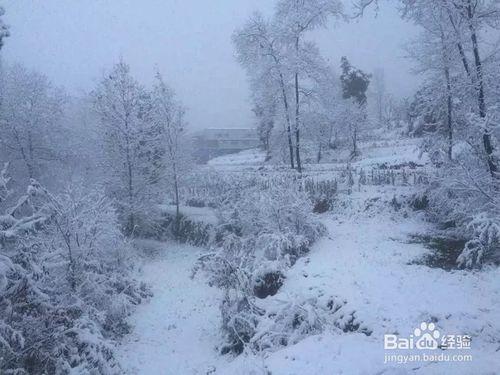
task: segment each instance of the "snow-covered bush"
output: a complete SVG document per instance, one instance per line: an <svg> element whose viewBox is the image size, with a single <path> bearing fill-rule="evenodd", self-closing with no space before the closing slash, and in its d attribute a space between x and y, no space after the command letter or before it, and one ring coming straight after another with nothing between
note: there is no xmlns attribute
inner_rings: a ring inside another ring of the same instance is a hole
<svg viewBox="0 0 500 375"><path fill-rule="evenodd" d="M256 332L260 317L264 312L256 306L252 299L244 292L236 290L226 290L225 294L220 306L222 321L221 329L224 335L225 344L221 349L222 354L234 353L235 354L240 354L244 351L245 346L249 344Z"/></svg>
<svg viewBox="0 0 500 375"><path fill-rule="evenodd" d="M287 300L275 299L265 305L265 311L259 304L252 310L258 312L256 318L259 324L254 328L255 332L248 345L253 351L273 351L285 346L296 344L308 336L318 334L326 330L337 332L359 332L369 336L373 332L357 316L356 312L348 307L346 300L341 300L337 297L326 298L288 299Z"/></svg>
<svg viewBox="0 0 500 375"><path fill-rule="evenodd" d="M192 174L186 177L186 183L181 189L181 196L184 197L186 205L191 206L199 206L217 208L229 201L238 199L242 191L249 187L252 183L256 183L256 178L253 176L246 176L242 178L238 175L218 173L207 171L208 172Z"/></svg>
<svg viewBox="0 0 500 375"><path fill-rule="evenodd" d="M255 306L251 288L252 280L251 269L255 258L245 239L228 232L221 241L219 248L201 258L199 263L195 268L195 273L200 267L208 277L208 284L224 290L224 297L220 305L222 321L221 327L224 337L224 344L221 350L222 354L232 353L241 354L253 335L258 322L259 311Z"/></svg>
<svg viewBox="0 0 500 375"><path fill-rule="evenodd" d="M331 209L334 200L336 196L338 187L336 180L324 180L316 181L311 178L304 180L304 188L309 196L313 203L313 211L316 213L323 213Z"/></svg>
<svg viewBox="0 0 500 375"><path fill-rule="evenodd" d="M268 186L259 186L247 188L238 200L228 203L221 213L222 220L231 226L239 228L243 236L253 236L257 237L264 234L271 234L292 235L298 238L303 236L304 240L299 239L295 241L301 247L304 242L311 244L324 233L324 229L312 212L313 208L312 203L305 191L294 181L285 180L281 181L270 181Z"/></svg>
<svg viewBox="0 0 500 375"><path fill-rule="evenodd" d="M425 193L427 209L433 219L447 229L451 236L462 238L467 241L464 249L456 261L459 267L471 268L476 267L497 257L499 251L500 205L500 182L498 177L494 177L489 170L487 158L482 150L482 138L478 136L481 132L484 121L470 115L468 142L457 143L454 148L454 159L439 166L436 170L430 185Z"/></svg>
<svg viewBox="0 0 500 375"><path fill-rule="evenodd" d="M257 350L262 350L273 349L282 346L292 345L297 343L309 335L321 333L325 325L325 321L320 315L317 307L315 301L304 301L300 302L288 301L279 304L275 309L269 309L266 313L265 318L261 319L258 330L252 340L253 347Z"/></svg>
<svg viewBox="0 0 500 375"><path fill-rule="evenodd" d="M195 272L201 269L207 274L209 286L214 286L226 290L233 289L249 293L251 281L251 272L255 258L252 247L247 246L247 241L243 238L231 233L227 233L218 247L211 252L201 257L199 262L195 268Z"/></svg>
<svg viewBox="0 0 500 375"><path fill-rule="evenodd" d="M111 204L102 193L94 192L88 194L70 190L58 196L53 196L33 179L25 196L19 199L18 204L2 216L2 226L0 230L0 358L0 372L21 374L26 373L68 374L72 372L107 374L120 373L119 366L114 360L113 340L128 332L129 328L125 320L133 306L149 296L149 291L130 277L129 266L130 248L120 231L116 216Z"/></svg>
<svg viewBox="0 0 500 375"><path fill-rule="evenodd" d="M281 314L270 314L256 304L257 298L263 299L276 293L283 283L287 268L291 266L302 256L308 252L312 244L325 233L325 228L314 215L312 201L300 181L287 177L274 177L254 176L232 185L220 187L224 192L224 198L220 198L217 205L221 222L210 252L202 257L197 267L206 273L209 284L225 290L225 297L220 309L223 318L222 327L225 338L225 344L221 351L225 353L241 353L247 345L252 350L260 350L269 345L255 342L254 337L263 319L276 319L275 325L290 327L297 330L297 338L309 333L314 333L315 329L304 328L303 318L297 310L297 322L293 324L293 318Z"/></svg>
<svg viewBox="0 0 500 375"><path fill-rule="evenodd" d="M8 186L9 180L10 182L10 176L9 178L7 170L8 172L9 163L5 163L1 171L0 172L0 203L1 203L6 199L10 192Z"/></svg>
<svg viewBox="0 0 500 375"><path fill-rule="evenodd" d="M486 213L482 212L473 218L471 222L467 226L470 240L466 243L463 251L458 258L457 262L460 267L470 268L481 265L488 257L499 259L500 253L500 217L497 213L496 217L489 217Z"/></svg>

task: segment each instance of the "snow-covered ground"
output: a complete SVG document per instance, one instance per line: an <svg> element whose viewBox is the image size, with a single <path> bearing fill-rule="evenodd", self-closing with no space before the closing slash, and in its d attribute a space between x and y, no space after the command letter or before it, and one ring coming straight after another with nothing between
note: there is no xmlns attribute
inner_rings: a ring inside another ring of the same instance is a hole
<svg viewBox="0 0 500 375"><path fill-rule="evenodd" d="M352 168L367 170L372 167L406 165L413 163L417 166L426 165L429 161L427 154L421 154L419 147L420 139L407 139L378 140L364 141L359 142L359 150L362 156L352 160L348 149L325 150L321 163L305 163L303 167L306 175L323 177L330 176L327 172L337 172L346 168L346 164L350 163ZM230 172L237 173L249 173L258 170L290 173L288 165L276 164L272 161L265 163L265 152L257 149L251 149L234 154L224 155L210 160L207 164L207 169L226 173Z"/></svg>
<svg viewBox="0 0 500 375"><path fill-rule="evenodd" d="M493 268L482 272L448 271L409 263L428 251L420 244L408 244L408 235L425 230L425 224L417 218L404 218L400 215L387 212L376 213L379 209L359 210L355 203L349 214L334 215L324 219L330 234L314 247L309 256L300 260L289 272L284 286L273 299L294 301L331 299L347 302L342 308L346 314L354 313L358 321L372 332L370 336L360 333L344 333L337 330L310 337L290 347L265 355L264 362L267 370L274 374L403 374L411 372L426 374L495 374L500 368L500 324L498 320L500 313L499 270ZM434 322L441 335L468 335L472 337L471 350L383 350L384 334L396 333L403 337L409 337L422 322ZM405 363L385 363L385 355L396 354L407 355L424 354L472 354L472 361L439 362L417 361ZM239 357L232 365L231 372L245 374L253 360ZM365 198L387 192L367 188L368 192L358 193L352 198L362 204ZM263 365L256 360L259 369Z"/></svg>
<svg viewBox="0 0 500 375"><path fill-rule="evenodd" d="M134 333L127 337L120 350L120 359L125 370L131 374L173 374L206 374L213 368L217 358L215 347L219 340L219 309L220 294L217 289L211 288L200 278L191 278L192 268L202 250L190 246L166 243L165 244L149 241L143 246L154 247L155 258L144 265L142 273L145 282L152 286L154 296L150 303L140 306L130 321L134 328Z"/></svg>
<svg viewBox="0 0 500 375"><path fill-rule="evenodd" d="M411 194L413 187L365 186L348 196L343 194L333 212L323 214L322 219L328 230L328 235L314 245L307 257L302 258L288 271L284 285L275 296L262 300L263 304L279 301L296 301L313 300L319 303L334 299L342 305L340 312L347 316L352 314L368 334L357 332L344 332L328 322L323 333L307 337L298 343L273 352L255 353L247 352L235 358L218 353L220 317L218 307L221 295L219 291L206 285L202 277L190 278L192 268L202 250L173 244L158 244L161 257L144 265L144 279L153 286L154 297L150 303L139 308L131 320L136 329L121 349L122 362L129 371L140 374L361 374L497 374L500 368L500 269L491 267L480 271L445 270L411 263L430 251L423 245L409 241L411 234L426 232L431 227L421 215L409 210L396 210L389 205L392 198ZM384 334L395 334L402 338L409 338L422 322L433 323L441 335L466 335L472 338L470 349L426 350L384 350ZM401 151L388 147L374 147L361 163L372 165L377 161L397 162ZM472 355L472 361L409 360L408 355ZM386 363L387 355L402 355L392 362ZM403 149L414 146L408 143Z"/></svg>
<svg viewBox="0 0 500 375"><path fill-rule="evenodd" d="M238 153L230 154L214 158L208 161L208 165L213 166L225 166L229 165L233 166L256 165L264 162L265 158L265 152L257 149L248 149L250 150L245 150Z"/></svg>
<svg viewBox="0 0 500 375"><path fill-rule="evenodd" d="M206 224L216 225L218 223L218 219L214 210L208 207L198 207L180 206L179 210L181 214L185 216L191 220L195 222L202 222ZM159 205L159 209L164 212L172 215L176 214L176 205Z"/></svg>

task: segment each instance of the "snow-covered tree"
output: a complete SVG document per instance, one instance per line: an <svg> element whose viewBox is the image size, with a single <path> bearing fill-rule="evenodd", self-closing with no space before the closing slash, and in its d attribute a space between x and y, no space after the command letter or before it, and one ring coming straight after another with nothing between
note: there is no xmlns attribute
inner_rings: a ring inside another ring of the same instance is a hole
<svg viewBox="0 0 500 375"><path fill-rule="evenodd" d="M69 190L61 195L52 195L33 178L25 195L21 196L16 205L8 209L4 215L0 215L0 297L0 373L37 373L58 374L74 372L88 373L115 374L120 372L119 364L115 361L113 340L128 332L129 327L125 320L133 306L149 295L148 291L130 277L130 248L121 233L115 213L109 199L99 192L84 192L78 188Z"/></svg>
<svg viewBox="0 0 500 375"><path fill-rule="evenodd" d="M283 120L289 154L290 168L295 168L293 143L292 136L290 86L291 76L285 45L280 38L278 30L273 22L268 21L259 13L255 13L242 28L236 31L233 36L233 41L235 45L239 61L246 70L250 80L253 93L254 101L261 103L268 97L279 97L282 107Z"/></svg>
<svg viewBox="0 0 500 375"><path fill-rule="evenodd" d="M457 119L454 108L454 98L458 100L459 94L458 89L460 76L456 61L459 61L459 57L456 53L450 28L446 21L443 9L439 7L420 9L420 12L413 14L414 21L423 27L424 31L417 40L412 42L407 48L408 54L417 64L416 72L427 74L426 84L432 85L432 89L426 91L433 97L429 101L434 106L438 105L442 109L434 113L438 116L435 120L439 121L438 131L428 140L436 141L435 134L443 134L446 141L440 140L438 148L443 144L447 145L442 149L450 161L453 155L453 136L456 131Z"/></svg>
<svg viewBox="0 0 500 375"><path fill-rule="evenodd" d="M287 50L290 55L291 70L294 78L295 116L294 128L295 140L295 150L297 166L298 171L301 172L302 168L300 156L300 149L301 113L300 109L301 101L301 93L300 80L303 75L307 75L306 72L310 68L307 63L307 51L310 50L311 43L304 43L304 35L315 29L325 27L327 22L330 17L341 17L343 10L342 2L335 0L281 0L277 3L275 16L281 39L287 44ZM305 56L302 51L306 51Z"/></svg>
<svg viewBox="0 0 500 375"><path fill-rule="evenodd" d="M2 19L5 13L5 11L3 7L0 7L0 50L4 43L4 38L8 37L10 35L9 28L3 21L3 19Z"/></svg>
<svg viewBox="0 0 500 375"><path fill-rule="evenodd" d="M266 21L263 16L257 13L250 19L244 27L235 33L234 38L239 60L248 72L253 87L254 97L279 96L283 105L283 116L291 167L301 171L302 165L300 156L301 142L301 105L306 105L304 96L310 91L311 82L318 78L318 70L323 69L323 62L320 63L319 52L314 43L305 40L305 35L312 30L326 26L327 20L331 17L340 17L342 12L342 3L336 0L310 0L304 1L284 0L277 3L274 16L270 21ZM259 110L263 112L263 106L259 105ZM263 100L259 99L261 105Z"/></svg>
<svg viewBox="0 0 500 375"><path fill-rule="evenodd" d="M376 109L377 119L379 124L383 124L385 121L384 115L385 113L384 109L386 104L386 97L387 93L386 91L385 72L383 68L376 68L373 74L372 84L374 93Z"/></svg>
<svg viewBox="0 0 500 375"><path fill-rule="evenodd" d="M461 56L464 69L468 75L476 92L478 113L481 118L485 119L488 115L488 108L490 101L487 96L488 94L486 84L485 60L481 56L482 53L480 43L481 35L479 34L489 28L498 28L500 20L500 11L498 1L450 0L443 1L443 6L446 10L450 24L455 32L455 44ZM482 130L482 139L485 152L490 173L495 178L499 179L499 162L495 154L495 145L491 135L491 129L486 128ZM467 46L473 62L469 65L467 54L464 50Z"/></svg>
<svg viewBox="0 0 500 375"><path fill-rule="evenodd" d="M63 137L61 123L65 98L62 92L54 88L45 76L36 72L28 70L20 65L6 66L2 72L1 82L0 115L3 130L0 135L0 141L3 157L8 160L12 160L17 172L24 171L19 177L30 178L40 178L47 170L48 165L64 159Z"/></svg>
<svg viewBox="0 0 500 375"><path fill-rule="evenodd" d="M253 110L254 114L257 119L257 130L262 147L266 154L266 161L271 160L271 138L275 125L277 114L277 101L274 95L270 96L273 92L272 90L264 90L260 95L256 93L254 95L254 105Z"/></svg>
<svg viewBox="0 0 500 375"><path fill-rule="evenodd" d="M161 162L165 163L167 179L172 182L171 184L176 208L175 233L177 237L180 223L180 186L182 183L182 178L188 173L190 164L189 151L190 149L186 133L185 109L176 98L174 92L164 81L159 72L156 76L156 83L152 92L152 120L158 130L160 137L160 142L165 148L163 159Z"/></svg>
<svg viewBox="0 0 500 375"><path fill-rule="evenodd" d="M403 0L403 15L412 20L423 29L422 37L411 48L411 55L418 63L419 69L427 74L428 78L417 95L412 109L435 134L440 134L434 127L446 129L446 137L431 137L423 144L438 166L433 177L433 186L427 192L429 199L429 209L435 221L453 223L451 231L467 240L466 246L457 261L462 267L474 267L480 265L498 245L497 233L498 179L497 133L495 126L497 116L494 79L498 74L498 60L495 46L491 46L480 36L498 28L500 10L496 1L451 0L429 1L425 0L411 1ZM439 157L439 150L445 151L447 161ZM490 58L482 58L486 52Z"/></svg>
<svg viewBox="0 0 500 375"><path fill-rule="evenodd" d="M108 192L117 202L126 233L133 234L137 221L138 214L158 200L163 174L164 145L159 125L152 120L152 105L151 96L131 75L129 66L122 61L115 65L109 74L104 77L93 93L94 107L100 118L106 147L106 159L105 166L108 176L105 182Z"/></svg>
<svg viewBox="0 0 500 375"><path fill-rule="evenodd" d="M340 78L342 89L342 96L348 102L344 107L345 109L344 114L351 140L352 148L351 154L353 157L359 155L358 144L358 139L360 128L366 121L367 116L366 113L367 91L370 81L370 76L359 69L353 67L346 57L341 57L341 74Z"/></svg>
<svg viewBox="0 0 500 375"><path fill-rule="evenodd" d="M303 112L304 135L315 144L316 161L320 163L323 153L325 149L334 149L337 145L338 137L343 120L340 115L340 109L343 103L340 86L335 72L333 68L328 66L323 62L317 61L313 83L308 90L306 100L304 100L304 114Z"/></svg>

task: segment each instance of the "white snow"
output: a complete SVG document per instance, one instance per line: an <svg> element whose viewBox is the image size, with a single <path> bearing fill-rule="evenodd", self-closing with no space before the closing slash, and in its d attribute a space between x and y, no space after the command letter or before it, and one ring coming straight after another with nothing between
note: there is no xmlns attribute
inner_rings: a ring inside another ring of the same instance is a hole
<svg viewBox="0 0 500 375"><path fill-rule="evenodd" d="M380 202L392 196L394 188L371 189L352 195L352 206L341 214L324 220L330 235L316 244L309 256L301 259L287 274L287 280L278 293L269 299L297 301L330 297L348 302L343 308L347 312L354 311L359 321L373 331L369 337L361 333L346 333L330 330L319 335L311 336L297 344L257 358L252 355L237 358L229 368L228 373L250 373L250 368L259 373L263 362L266 370L273 374L402 374L410 372L426 374L494 374L500 367L499 343L500 327L500 294L499 290L500 270L493 268L480 272L456 271L450 272L421 265L407 264L428 251L420 244L407 244L408 234L423 232L427 226L420 218L406 219L401 215L385 212L378 207L373 209L367 214L363 206L366 199L386 193L380 197ZM384 334L396 333L406 338L423 322L437 319L436 325L442 334L472 335L471 350L423 351L428 354L472 354L472 362L417 362L384 364L385 354L423 354L420 350L385 351L383 347ZM255 370L252 363L259 364Z"/></svg>
<svg viewBox="0 0 500 375"><path fill-rule="evenodd" d="M181 214L185 216L195 222L202 222L206 224L217 225L218 223L218 219L215 212L212 208L208 207L200 207L180 206L179 210ZM175 215L176 211L176 205L159 205L159 209L165 212L170 214Z"/></svg>
<svg viewBox="0 0 500 375"><path fill-rule="evenodd" d="M346 299L349 310L355 310L358 318L374 332L370 337L360 334L324 335L306 340L288 349L271 354L268 359L269 368L273 374L287 374L298 373L321 374L325 368L331 373L382 373L389 368L406 369L421 367L424 373L448 373L466 374L471 372L482 373L480 368L493 370L500 368L497 337L500 332L498 323L500 296L498 289L499 269L475 273L460 271L451 272L406 263L426 251L420 245L403 243L405 235L419 228L421 224L409 221L394 223L391 219L377 216L373 218L332 219L327 221L330 237L319 242L310 257L301 260L288 274L288 281L280 292L281 298L294 299L317 297L328 294ZM438 318L437 327L443 333L472 336L471 354L475 360L471 363L461 362L453 363L453 373L449 364L432 364L412 363L406 366L396 364L384 366L383 334L397 332L408 337L422 321L430 322L431 317Z"/></svg>
<svg viewBox="0 0 500 375"><path fill-rule="evenodd" d="M327 328L322 334L310 336L298 343L273 352L253 353L249 350L235 358L218 355L220 317L218 307L221 292L206 286L201 276L191 280L189 275L201 249L164 243L164 258L147 264L144 271L144 279L153 285L154 296L150 304L140 307L133 319L135 332L122 349L122 361L128 369L140 374L298 374L430 374L495 374L500 368L500 272L499 268L488 268L481 271L449 271L410 263L429 251L421 244L409 242L409 235L425 232L431 228L422 215L412 212L396 212L388 205L392 197L411 194L413 187L364 186L349 196L343 194L335 211L321 216L330 233L314 246L308 256L301 259L288 271L284 285L276 295L260 302L264 305L274 300L301 301L308 299L324 300L331 297L345 301L345 312L354 312L358 320L372 331L371 335L355 332L346 333L334 328ZM472 337L471 349L458 351L438 349L431 354L473 354L472 362L432 362L384 363L385 354L423 354L417 350L385 351L383 347L384 334L396 334L406 338L423 322L434 321L441 334L468 335ZM370 151L371 158L363 159L360 164L371 165L382 160L397 162L401 161L389 146L386 151ZM319 173L329 173L341 165L332 163L322 172L318 166ZM418 161L415 154L406 161ZM403 147L414 147L412 143Z"/></svg>
<svg viewBox="0 0 500 375"><path fill-rule="evenodd" d="M205 374L213 368L217 355L215 347L219 340L219 309L220 294L218 290L210 287L200 278L191 279L192 268L200 253L200 249L190 246L166 243L155 243L158 247L157 252L161 254L158 258L148 262L142 271L144 280L151 285L154 296L150 303L140 306L130 322L134 327L134 331L123 344L120 350L120 359L127 373L152 375L157 374Z"/></svg>
<svg viewBox="0 0 500 375"><path fill-rule="evenodd" d="M265 158L265 152L258 149L251 149L249 150L245 150L237 153L220 156L212 159L208 161L208 165L212 166L229 165L227 164L236 165L249 165L260 164L264 162Z"/></svg>

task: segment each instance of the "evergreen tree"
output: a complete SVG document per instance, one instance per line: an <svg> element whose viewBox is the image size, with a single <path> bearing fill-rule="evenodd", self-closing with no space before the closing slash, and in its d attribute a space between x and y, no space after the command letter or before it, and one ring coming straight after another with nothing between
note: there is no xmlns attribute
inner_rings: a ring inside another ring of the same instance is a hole
<svg viewBox="0 0 500 375"><path fill-rule="evenodd" d="M341 58L341 69L342 73L340 78L342 86L343 98L346 99L354 98L360 106L366 106L367 97L366 93L370 82L371 75L363 72L363 71L352 66L345 56Z"/></svg>
<svg viewBox="0 0 500 375"><path fill-rule="evenodd" d="M371 76L363 71L352 66L345 56L341 58L341 70L342 72L340 78L342 89L342 95L344 99L353 101L354 107L349 109L349 104L347 110L349 114L346 117L346 121L349 126L349 130L352 143L352 157L356 157L359 153L357 144L360 126L366 121L366 107L367 97L366 93L369 86Z"/></svg>

